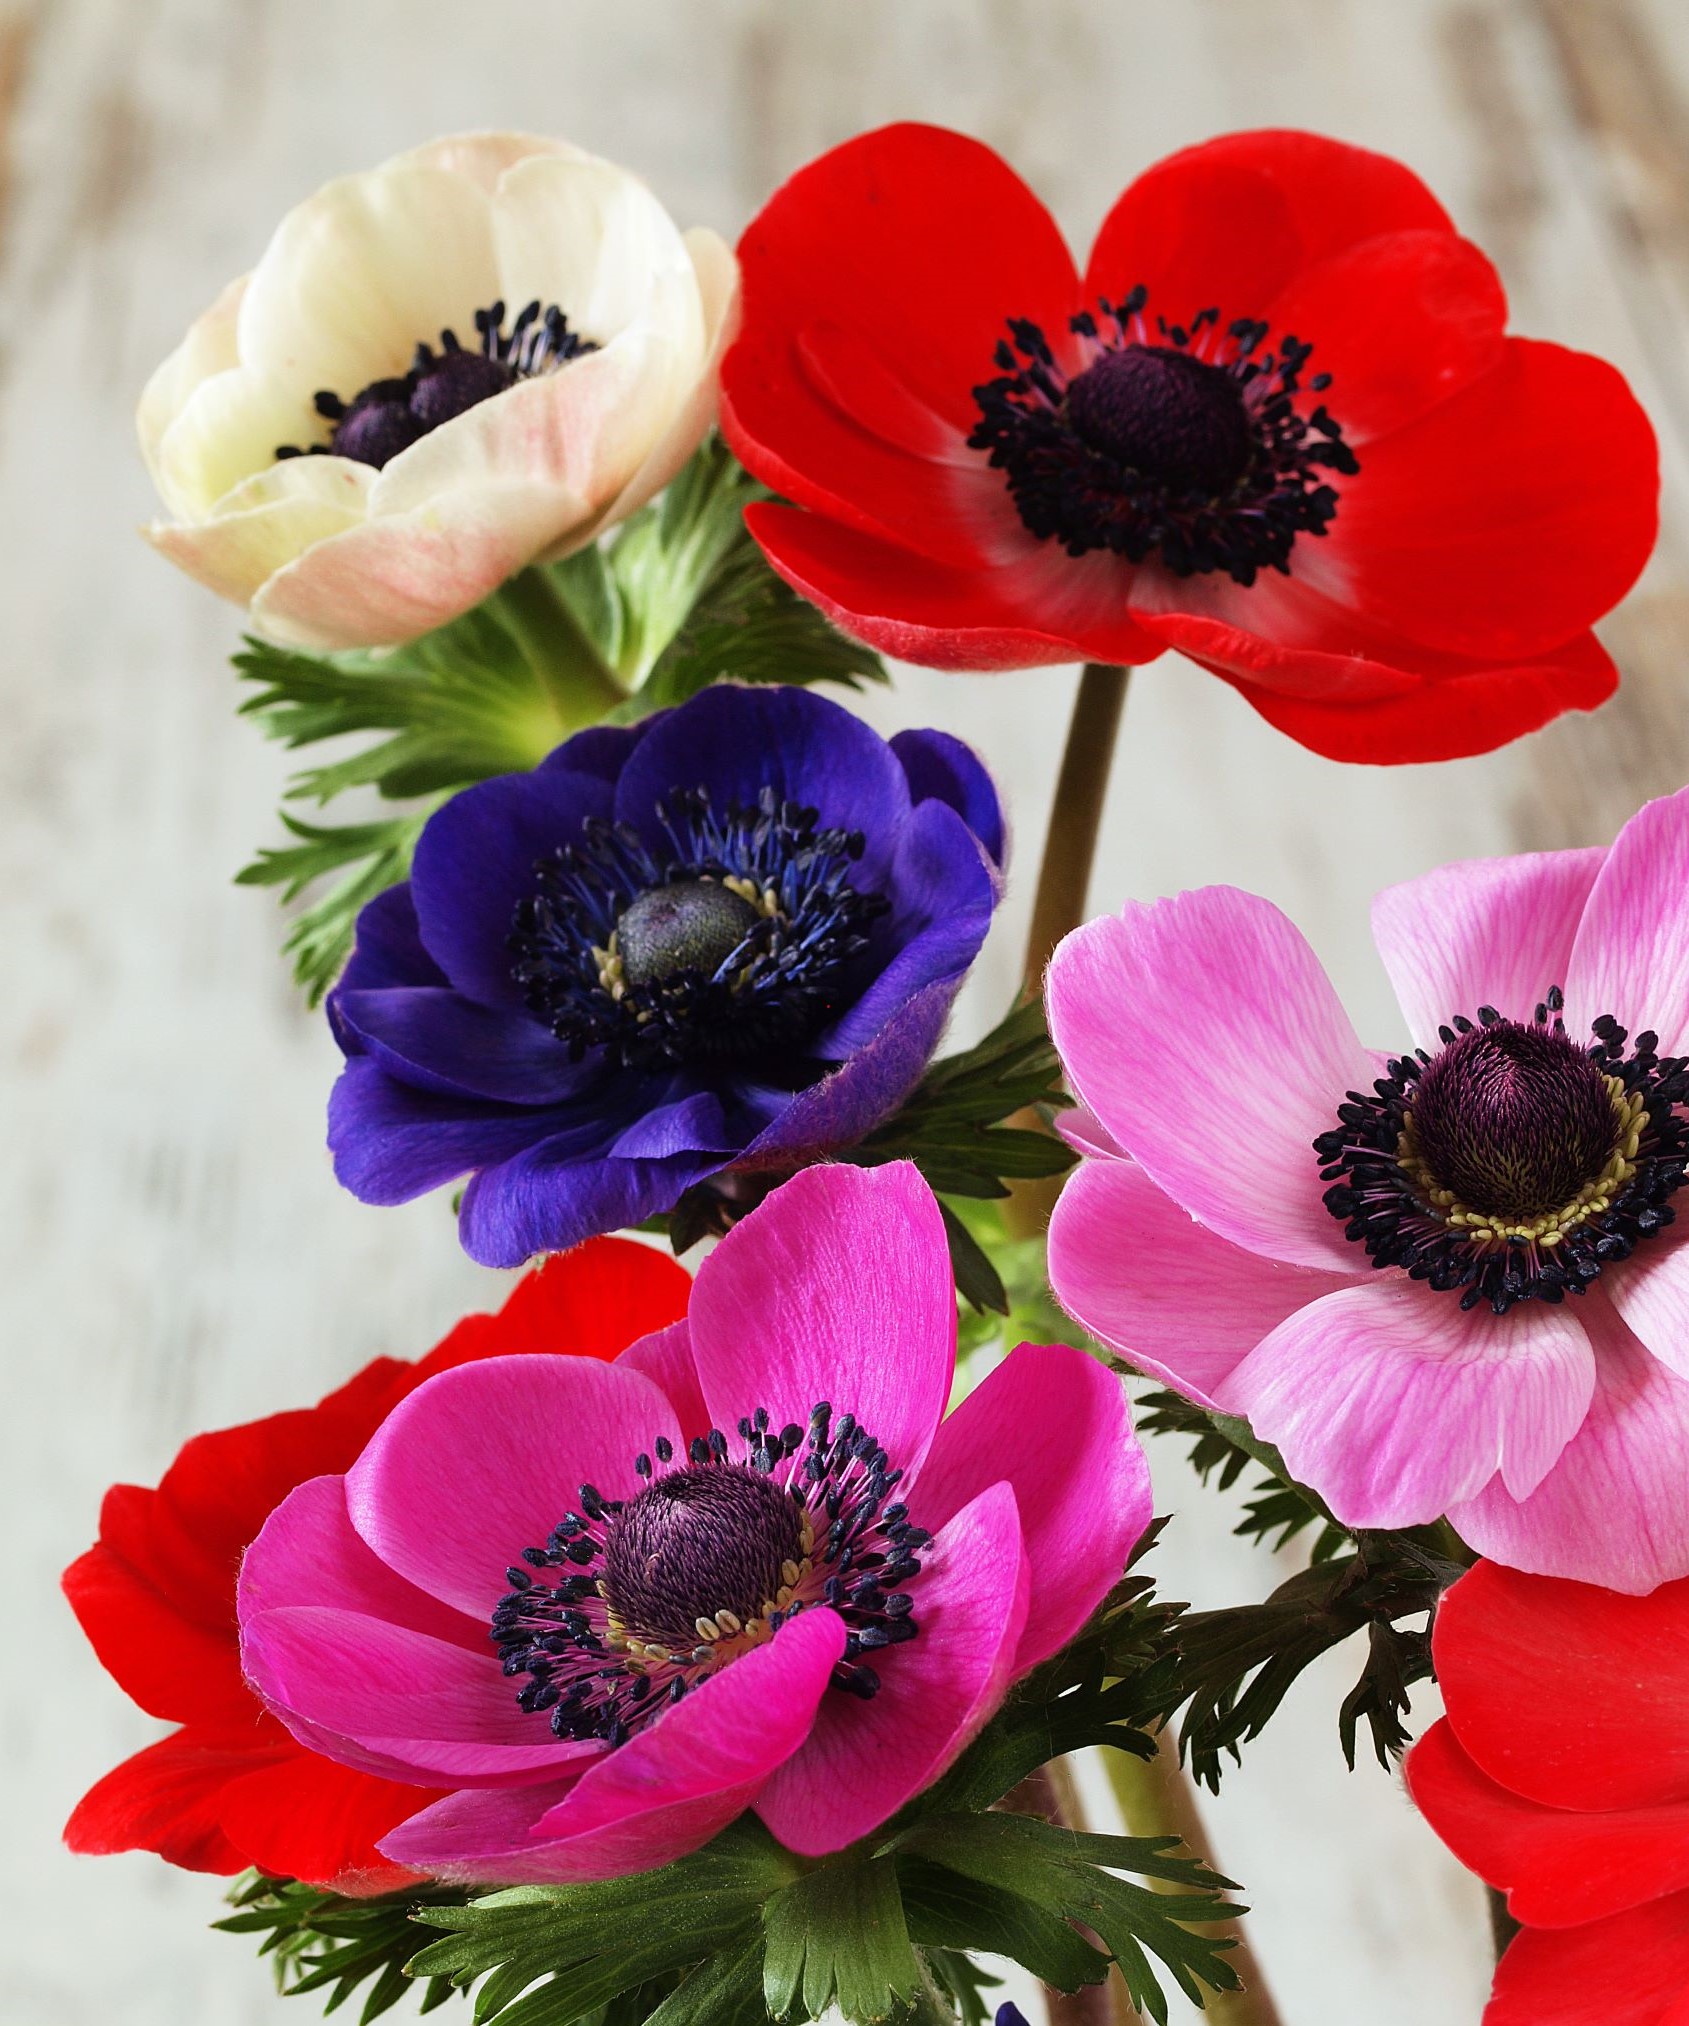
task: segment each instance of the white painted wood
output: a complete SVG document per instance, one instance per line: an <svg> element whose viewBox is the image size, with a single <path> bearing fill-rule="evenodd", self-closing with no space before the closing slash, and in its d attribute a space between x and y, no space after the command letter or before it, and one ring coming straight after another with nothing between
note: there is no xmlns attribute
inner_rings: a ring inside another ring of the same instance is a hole
<svg viewBox="0 0 1689 2026"><path fill-rule="evenodd" d="M1689 467L1689 156L1681 117L1689 22L1676 0L1124 0L644 0L490 8L437 0L49 0L0 12L0 114L9 108L0 250L0 552L5 569L0 782L7 1164L0 1180L7 1407L0 1433L0 1778L5 1865L0 1991L17 2026L235 2026L311 2015L276 2003L243 1943L204 1932L218 1889L141 1857L74 1864L55 1838L82 1787L155 1732L101 1675L55 1592L56 1571L87 1543L108 1481L154 1479L186 1433L315 1397L376 1351L417 1352L498 1285L458 1256L443 1202L381 1213L338 1195L321 1149L321 1111L336 1055L276 961L273 904L227 882L271 824L284 761L232 717L234 616L150 557L131 532L151 506L130 436L134 393L193 313L257 252L278 212L325 177L457 126L525 126L562 133L644 170L681 219L735 230L780 173L866 124L912 114L971 128L1015 157L1082 242L1126 177L1165 150L1229 125L1306 123L1395 151L1417 164L1506 270L1522 328L1606 351L1632 372L1667 433L1670 523L1659 561L1614 631L1631 678L1618 704L1479 762L1384 773L1338 769L1277 738L1220 684L1171 660L1136 677L1093 904L1224 878L1258 887L1302 921L1379 1043L1398 1038L1364 923L1373 889L1456 855L1607 838L1637 801L1689 777L1684 499ZM1347 1656L1306 1683L1210 1812L1222 1860L1244 1883L1287 2026L1472 2026L1488 1978L1480 1898L1381 1773L1343 1771L1333 1730ZM977 1034L1010 989L1073 676L1062 671L976 679L911 672L869 711L879 725L942 721L978 741L1001 773L1018 821L1021 878L957 1025ZM1156 1457L1160 1505L1181 1510L1159 1559L1168 1591L1209 1605L1259 1595L1268 1575L1168 1451Z"/></svg>

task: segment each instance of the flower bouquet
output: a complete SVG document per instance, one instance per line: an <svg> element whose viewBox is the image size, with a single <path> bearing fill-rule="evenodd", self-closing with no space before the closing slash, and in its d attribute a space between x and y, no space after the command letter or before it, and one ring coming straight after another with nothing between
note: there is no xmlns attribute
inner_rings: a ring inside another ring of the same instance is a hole
<svg viewBox="0 0 1689 2026"><path fill-rule="evenodd" d="M1086 922L1087 886L1129 668L1174 649L1331 763L1432 761L1485 751L1610 694L1617 673L1591 630L1643 568L1657 528L1655 439L1622 378L1599 360L1509 332L1496 273L1407 167L1309 133L1239 133L1184 150L1123 191L1081 270L1036 195L977 141L909 124L848 140L777 189L738 243L677 226L632 173L550 138L461 134L330 184L291 213L146 386L139 434L164 507L152 544L248 615L242 710L309 761L243 881L282 890L294 973L344 1058L325 1103L334 1178L368 1206L441 1194L471 1260L521 1273L423 1355L380 1357L320 1402L190 1439L156 1487L114 1486L64 1590L102 1664L168 1733L98 1781L66 1828L76 1851L141 1850L232 1881L219 1927L255 1940L284 1988L371 2021L410 1996L485 2026L750 2026L818 2018L974 2026L1040 1987L1057 2021L1168 2021L1171 1992L1237 2026L1279 2016L1181 1782L1217 1784L1309 1666L1341 1646L1355 1671L1334 1723L1351 1768L1365 1741L1494 1896L1500 1962L1486 2026L1682 2026L1689 2017L1681 1682L1689 1641L1689 1256L1674 1221L1689 1162L1689 792L1642 808L1609 847L1449 866L1380 895L1372 930L1402 1008L1382 1051L1363 1044L1297 926L1251 893L1211 886ZM1023 987L977 1046L947 1050L945 1028L1012 875L1006 815L987 767L942 726L883 737L850 707L885 655L963 673L1085 663L1036 884ZM1158 1594L1145 1438L1189 1446L1193 1489L1255 1473L1241 1532L1304 1553L1263 1602L1202 1609ZM1410 1696L1435 1677L1447 1710L1409 1751Z"/></svg>

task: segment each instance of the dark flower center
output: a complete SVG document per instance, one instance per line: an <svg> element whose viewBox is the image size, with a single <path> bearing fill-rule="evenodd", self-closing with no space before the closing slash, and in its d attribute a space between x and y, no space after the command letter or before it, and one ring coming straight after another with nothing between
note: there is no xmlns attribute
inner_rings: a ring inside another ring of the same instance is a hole
<svg viewBox="0 0 1689 2026"><path fill-rule="evenodd" d="M1229 492L1246 470L1254 443L1239 383L1224 370L1171 347L1142 345L1104 353L1069 383L1066 400L1067 422L1087 444L1156 482L1211 497Z"/></svg>
<svg viewBox="0 0 1689 2026"><path fill-rule="evenodd" d="M688 969L714 976L764 918L753 903L715 881L695 879L649 890L636 898L621 915L616 930L624 981L634 987L656 985Z"/></svg>
<svg viewBox="0 0 1689 2026"><path fill-rule="evenodd" d="M1351 1091L1338 1110L1339 1125L1315 1141L1328 1208L1379 1267L1398 1266L1440 1290L1459 1290L1463 1309L1487 1302L1498 1315L1528 1298L1556 1302L1583 1291L1609 1266L1675 1219L1669 1199L1689 1173L1689 1129L1679 1112L1689 1101L1689 1059L1659 1057L1653 1032L1631 1036L1609 1015L1594 1022L1590 1043L1578 1044L1564 1031L1562 994L1555 988L1528 1022L1507 1020L1488 1007L1441 1029L1442 1049L1391 1061L1369 1094Z"/></svg>
<svg viewBox="0 0 1689 2026"><path fill-rule="evenodd" d="M862 834L820 827L817 813L762 791L755 806L716 813L702 788L674 793L658 810L668 848L655 850L632 827L593 820L580 838L536 866L536 892L518 904L509 938L514 974L533 1010L579 1057L600 1046L625 1066L655 1070L687 1060L740 1060L801 1047L854 998L861 985L873 924L890 906L883 896L858 890L849 876L865 850Z"/></svg>
<svg viewBox="0 0 1689 2026"><path fill-rule="evenodd" d="M1325 472L1358 473L1358 461L1323 404L1306 413L1297 404L1312 347L1288 335L1269 346L1267 324L1244 318L1222 326L1218 308L1204 309L1185 327L1145 318L1147 291L1138 286L1117 306L1107 302L1070 320L1088 362L1069 376L1038 324L1015 318L995 357L1000 376L973 389L981 417L968 440L1002 470L1022 521L1036 537L1057 540L1074 557L1102 548L1139 563L1153 554L1177 576L1221 571L1247 586L1264 566L1286 572L1297 536L1325 534L1339 506ZM1316 374L1307 391L1323 392L1330 378Z"/></svg>
<svg viewBox="0 0 1689 2026"><path fill-rule="evenodd" d="M903 1476L871 1433L819 1402L807 1422L774 1430L762 1408L738 1422L738 1453L720 1429L692 1441L683 1461L665 1438L634 1460L645 1487L629 1501L607 1500L589 1483L543 1547L528 1547L506 1574L511 1587L493 1612L491 1633L506 1677L524 1681L516 1696L523 1709L547 1713L558 1738L599 1738L615 1746L717 1671L768 1640L801 1611L823 1605L840 1613L849 1630L832 1685L865 1699L878 1691L879 1675L867 1658L918 1636L911 1591L929 1535L910 1521L905 1504L887 1502ZM534 1571L559 1571L551 1583L536 1582Z"/></svg>
<svg viewBox="0 0 1689 2026"><path fill-rule="evenodd" d="M543 308L537 300L526 305L507 332L502 300L473 314L480 349L466 351L451 328L441 331L439 352L420 342L406 375L371 381L348 400L329 389L315 394L316 411L332 425L328 442L310 446L278 446L276 456L283 459L306 454L334 454L380 468L435 428L526 379L550 372L598 346L570 330L566 316L555 304Z"/></svg>
<svg viewBox="0 0 1689 2026"><path fill-rule="evenodd" d="M1606 1077L1589 1054L1562 1031L1502 1020L1461 1034L1429 1063L1418 1080L1409 1116L1425 1176L1480 1213L1507 1222L1529 1221L1556 1210L1602 1174L1613 1154L1619 1121Z"/></svg>

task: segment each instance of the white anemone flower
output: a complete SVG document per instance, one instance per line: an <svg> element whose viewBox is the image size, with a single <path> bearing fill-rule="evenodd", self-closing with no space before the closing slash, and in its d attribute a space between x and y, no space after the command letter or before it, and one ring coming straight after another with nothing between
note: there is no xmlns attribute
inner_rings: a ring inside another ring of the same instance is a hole
<svg viewBox="0 0 1689 2026"><path fill-rule="evenodd" d="M147 384L137 418L143 453L171 517L145 530L158 550L219 594L249 606L254 625L274 641L316 649L384 646L416 637L474 606L520 569L579 549L655 495L683 465L714 420L719 361L737 318L738 272L731 249L707 229L681 233L648 189L624 169L565 144L519 134L450 137L328 185L285 217L252 274L229 285Z"/></svg>

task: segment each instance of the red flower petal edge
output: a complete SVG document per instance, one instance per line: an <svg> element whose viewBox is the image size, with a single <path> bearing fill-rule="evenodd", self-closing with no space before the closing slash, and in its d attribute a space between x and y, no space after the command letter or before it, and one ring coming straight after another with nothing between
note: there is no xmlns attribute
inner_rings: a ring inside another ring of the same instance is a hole
<svg viewBox="0 0 1689 2026"><path fill-rule="evenodd" d="M1424 761L1485 751L1611 693L1615 672L1589 630L1635 581L1657 534L1658 458L1653 432L1621 376L1596 358L1509 336L1500 281L1410 170L1379 155L1306 133L1240 133L1185 150L1141 175L1112 209L1082 276L1047 211L1007 165L979 142L935 127L901 124L856 137L799 171L770 200L743 236L744 325L724 365L722 425L737 455L787 501L755 508L747 520L775 569L847 631L898 657L948 669L992 670L1082 659L1141 663L1171 646L1227 680L1269 721L1315 751L1351 761Z"/></svg>
<svg viewBox="0 0 1689 2026"><path fill-rule="evenodd" d="M100 1540L64 1572L64 1591L102 1663L140 1708L181 1727L119 1765L83 1796L65 1829L70 1848L90 1855L145 1848L186 1869L229 1875L248 1867L359 1895L393 1890L416 1876L377 1853L376 1841L439 1797L435 1792L350 1771L306 1749L263 1709L241 1678L234 1594L240 1557L277 1503L306 1479L347 1470L394 1405L423 1381L458 1364L518 1354L566 1354L605 1359L685 1315L691 1278L667 1256L629 1240L600 1237L523 1275L498 1313L470 1315L419 1362L380 1357L317 1405L195 1437L186 1444L155 1489L116 1485L102 1506Z"/></svg>
<svg viewBox="0 0 1689 2026"><path fill-rule="evenodd" d="M1689 2026L1689 1579L1639 1598L1481 1563L1447 1593L1434 1631L1434 1654L1447 1712L1408 1756L1407 1781L1414 1800L1454 1855L1499 1891L1524 1927L1502 1957L1484 2026Z"/></svg>

